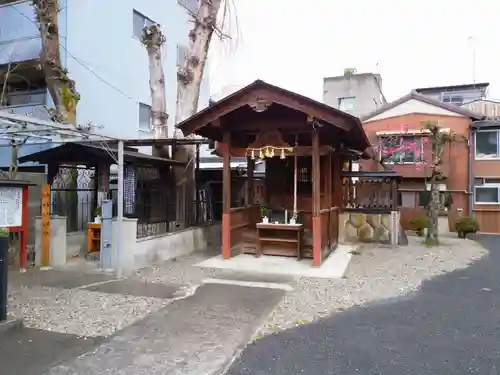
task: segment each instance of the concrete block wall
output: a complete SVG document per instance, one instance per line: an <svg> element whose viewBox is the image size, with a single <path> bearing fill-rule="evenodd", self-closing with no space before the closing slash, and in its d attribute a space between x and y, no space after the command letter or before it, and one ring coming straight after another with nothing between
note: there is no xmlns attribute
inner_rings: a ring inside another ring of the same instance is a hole
<svg viewBox="0 0 500 375"><path fill-rule="evenodd" d="M123 251L118 260L117 247L118 234L116 219L112 223L111 258L110 265L103 265L103 268L109 268L116 269L119 261L122 266L122 271L124 275L129 274L136 270L158 262L162 262L195 252L204 250L211 246L216 246L220 239L220 225L213 225L191 228L169 233L136 239L137 227L137 219L131 219L125 218L123 224Z"/></svg>
<svg viewBox="0 0 500 375"><path fill-rule="evenodd" d="M51 229L49 255L49 266L53 267L62 266L66 263L68 257L67 250L67 232L66 228L67 218L63 216L53 216L51 219ZM41 217L35 217L35 265L39 267L42 263L42 221Z"/></svg>

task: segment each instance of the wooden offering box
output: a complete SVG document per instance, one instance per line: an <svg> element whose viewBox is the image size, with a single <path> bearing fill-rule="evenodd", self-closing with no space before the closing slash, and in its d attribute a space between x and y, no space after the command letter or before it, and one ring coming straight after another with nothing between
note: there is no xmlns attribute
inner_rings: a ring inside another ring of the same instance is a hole
<svg viewBox="0 0 500 375"><path fill-rule="evenodd" d="M264 254L269 255L296 256L299 261L302 256L302 248L303 226L302 224L283 224L261 223L257 223L256 226L258 234L258 241L257 256Z"/></svg>
<svg viewBox="0 0 500 375"><path fill-rule="evenodd" d="M101 224L93 223L88 223L88 252L90 253L95 252L99 252L100 250L101 232Z"/></svg>

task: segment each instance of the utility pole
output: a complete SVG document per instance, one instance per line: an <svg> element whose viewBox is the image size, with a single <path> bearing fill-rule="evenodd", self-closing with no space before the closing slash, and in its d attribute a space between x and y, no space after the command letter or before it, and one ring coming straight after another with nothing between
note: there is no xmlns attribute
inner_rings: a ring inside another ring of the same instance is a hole
<svg viewBox="0 0 500 375"><path fill-rule="evenodd" d="M124 246L123 237L124 232L123 228L124 190L124 141L119 139L117 153L118 181L117 204L117 236L116 257L117 271L116 269L117 278L121 278L123 273L122 263L123 257Z"/></svg>

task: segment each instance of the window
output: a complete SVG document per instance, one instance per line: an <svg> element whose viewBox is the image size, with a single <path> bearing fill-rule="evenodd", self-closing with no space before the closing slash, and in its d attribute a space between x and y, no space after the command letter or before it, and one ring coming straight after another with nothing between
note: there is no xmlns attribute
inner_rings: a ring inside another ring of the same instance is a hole
<svg viewBox="0 0 500 375"><path fill-rule="evenodd" d="M355 106L355 97L343 97L338 99L338 106L341 111L350 111L354 110Z"/></svg>
<svg viewBox="0 0 500 375"><path fill-rule="evenodd" d="M464 100L463 96L457 95L448 95L444 94L443 97L442 101L445 103L453 104L459 106L463 104Z"/></svg>
<svg viewBox="0 0 500 375"><path fill-rule="evenodd" d="M8 106L14 106L35 105L46 105L46 93L42 91L43 92L31 92L27 91L23 92L16 93L16 92L8 94L6 100Z"/></svg>
<svg viewBox="0 0 500 375"><path fill-rule="evenodd" d="M483 187L475 187L475 202L481 204L496 204L500 203L499 198L499 187L489 187L485 186Z"/></svg>
<svg viewBox="0 0 500 375"><path fill-rule="evenodd" d="M133 10L133 36L141 41L144 28L153 25L154 23L153 21L142 14L135 10Z"/></svg>
<svg viewBox="0 0 500 375"><path fill-rule="evenodd" d="M143 103L139 103L139 130L144 131L150 132L152 123L151 120L151 106L148 105Z"/></svg>
<svg viewBox="0 0 500 375"><path fill-rule="evenodd" d="M413 208L416 206L415 197L415 192L400 192L399 191L398 196L400 195L400 197L398 197L399 203L398 201L399 206L404 207Z"/></svg>
<svg viewBox="0 0 500 375"><path fill-rule="evenodd" d="M184 64L185 59L187 58L188 52L189 52L187 47L181 45L177 45L177 65L178 67L182 67Z"/></svg>
<svg viewBox="0 0 500 375"><path fill-rule="evenodd" d="M432 192L425 190L423 191L419 191L418 194L418 206L421 207L427 207L430 202L430 197L431 199L430 193Z"/></svg>
<svg viewBox="0 0 500 375"><path fill-rule="evenodd" d="M480 204L500 204L500 191L499 193L500 185L500 178L475 178L475 187L474 189L475 203Z"/></svg>
<svg viewBox="0 0 500 375"><path fill-rule="evenodd" d="M475 140L475 159L495 159L500 157L499 148L499 136L500 132L497 130L495 131L480 131L476 133Z"/></svg>
<svg viewBox="0 0 500 375"><path fill-rule="evenodd" d="M380 146L379 146L381 155L385 158L385 163L409 164L423 162L423 136L392 136L390 137L381 137L379 141Z"/></svg>
<svg viewBox="0 0 500 375"><path fill-rule="evenodd" d="M178 3L187 9L192 13L197 13L199 5L199 0L178 0Z"/></svg>

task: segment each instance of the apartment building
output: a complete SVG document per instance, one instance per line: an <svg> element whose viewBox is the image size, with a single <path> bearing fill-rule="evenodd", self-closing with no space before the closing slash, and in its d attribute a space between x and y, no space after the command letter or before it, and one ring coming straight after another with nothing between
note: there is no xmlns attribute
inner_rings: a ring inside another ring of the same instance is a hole
<svg viewBox="0 0 500 375"><path fill-rule="evenodd" d="M476 100L483 99L488 97L490 83L474 83L472 84L466 84L450 86L419 88L415 89L415 92L443 103L455 105L459 106Z"/></svg>
<svg viewBox="0 0 500 375"><path fill-rule="evenodd" d="M500 233L500 101L484 99L478 99L462 106L483 116L482 120L476 121L472 124L471 133L471 139L472 151L470 154L469 164L471 168L470 178L470 204L472 208L472 214L478 222L482 232L491 233Z"/></svg>
<svg viewBox="0 0 500 375"><path fill-rule="evenodd" d="M364 129L372 143L381 153L384 143L394 144L401 147L394 147L392 152L388 147L383 149L384 154L387 158L387 164L404 177L400 186L398 204L401 208L402 220L403 227L409 228L409 221L417 215L424 213L424 208L428 196L426 192L429 188L428 179L432 173L428 164L431 159L431 145L426 138L428 133L422 131L422 123L428 121L437 121L443 130L448 130L457 134L457 141L447 145L444 151L442 169L444 178L439 186L443 211L447 211L449 226L452 230L458 215L469 214L471 207L469 198L470 190L469 181L470 177L469 158L473 146L469 141L471 127L474 121L481 120L482 116L463 108L428 97L413 91L411 93L393 102L386 105L362 118ZM361 162L361 170L379 170L383 167L372 161Z"/></svg>
<svg viewBox="0 0 500 375"><path fill-rule="evenodd" d="M167 111L169 115L169 135L173 135L177 90L177 68L183 61L188 46L188 33L192 26L188 12L197 10L198 0L129 0L111 1L89 0L60 0L61 11L59 15L60 41L62 63L76 83L77 90L82 97L77 110L77 120L81 125L90 122L96 126L102 126L105 133L125 139L150 138L151 106L148 59L146 51L140 40L143 27L154 22L160 24L167 40L163 52L163 62L166 84ZM37 67L41 51L41 42L31 0L13 1L0 0L0 73L5 72L9 64L20 65L7 83L7 94L4 106L17 113L32 113L40 117L48 116L44 108L52 104L42 72ZM202 83L200 98L200 109L208 105L209 93L208 73ZM8 162L8 149L0 149L0 166ZM21 155L39 151L39 146L26 146L21 149Z"/></svg>
<svg viewBox="0 0 500 375"><path fill-rule="evenodd" d="M382 107L386 102L382 87L382 79L379 74L369 73L363 73L359 74L355 72L355 69L344 69L344 75L324 78L323 87L323 102L330 106L348 113L357 117L361 117Z"/></svg>

